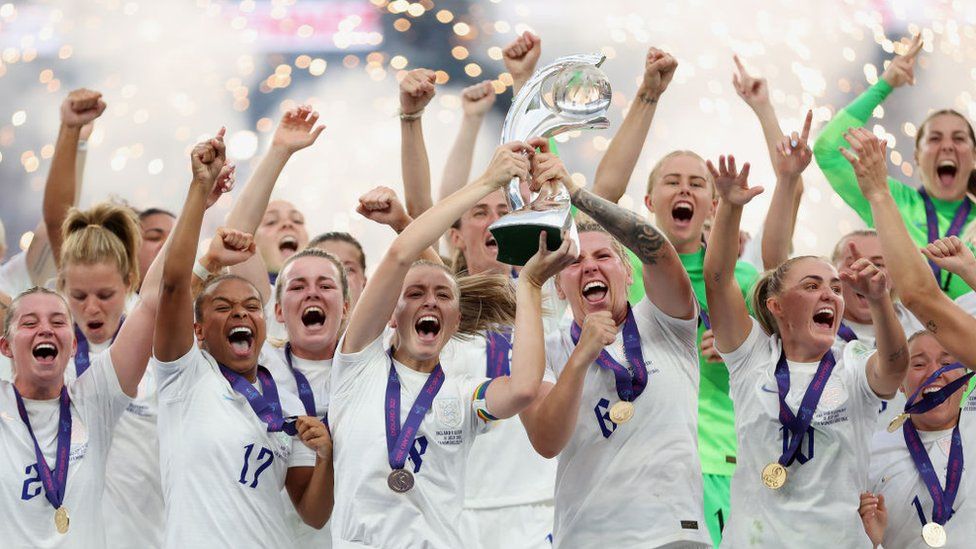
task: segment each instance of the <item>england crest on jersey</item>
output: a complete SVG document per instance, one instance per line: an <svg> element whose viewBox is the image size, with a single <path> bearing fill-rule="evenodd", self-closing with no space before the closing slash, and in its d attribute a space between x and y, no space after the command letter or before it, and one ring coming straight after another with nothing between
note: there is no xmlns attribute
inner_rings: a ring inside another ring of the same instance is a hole
<svg viewBox="0 0 976 549"><path fill-rule="evenodd" d="M434 410L436 420L442 425L449 428L456 428L461 426L463 419L461 407L461 402L459 398L454 397L452 398L439 398L434 401Z"/></svg>

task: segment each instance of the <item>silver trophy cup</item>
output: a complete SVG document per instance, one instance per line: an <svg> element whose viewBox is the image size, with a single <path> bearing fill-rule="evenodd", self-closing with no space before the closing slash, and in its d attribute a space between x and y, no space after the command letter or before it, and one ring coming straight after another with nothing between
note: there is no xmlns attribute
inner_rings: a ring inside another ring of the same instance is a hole
<svg viewBox="0 0 976 549"><path fill-rule="evenodd" d="M524 141L537 136L548 138L566 132L581 129L605 129L610 125L606 115L611 101L611 90L609 79L599 68L605 58L599 55L584 54L564 57L536 72L525 84L514 99L503 126L501 142ZM554 183L541 189L530 204L526 205L521 192L519 179L515 178L506 187L506 196L512 211L488 227L498 245L498 260L509 265L523 265L538 251L539 233L546 230L548 250L557 250L565 238L578 239L571 213L570 197L562 184Z"/></svg>

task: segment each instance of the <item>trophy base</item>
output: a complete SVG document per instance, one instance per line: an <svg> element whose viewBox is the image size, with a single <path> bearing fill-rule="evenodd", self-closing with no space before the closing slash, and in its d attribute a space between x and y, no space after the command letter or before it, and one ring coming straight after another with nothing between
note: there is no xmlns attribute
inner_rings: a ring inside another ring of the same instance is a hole
<svg viewBox="0 0 976 549"><path fill-rule="evenodd" d="M578 240L572 217L568 209L564 212L555 211L541 212L522 210L508 214L491 225L489 229L497 243L498 249L497 259L502 263L515 266L523 266L538 252L539 233L546 230L546 247L551 251L558 249L566 238Z"/></svg>

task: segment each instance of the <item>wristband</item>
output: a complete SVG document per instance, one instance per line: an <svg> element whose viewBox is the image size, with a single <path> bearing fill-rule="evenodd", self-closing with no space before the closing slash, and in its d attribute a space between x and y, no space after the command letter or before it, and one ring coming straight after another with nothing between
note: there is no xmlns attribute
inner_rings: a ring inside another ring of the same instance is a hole
<svg viewBox="0 0 976 549"><path fill-rule="evenodd" d="M87 140L79 140L77 150L81 152L86 152L88 148L88 144Z"/></svg>
<svg viewBox="0 0 976 549"><path fill-rule="evenodd" d="M205 282L207 280L214 275L203 265L199 259L195 261L193 269L193 274Z"/></svg>
<svg viewBox="0 0 976 549"><path fill-rule="evenodd" d="M423 108L413 113L405 113L401 108L399 111L399 118L403 121L412 121L420 119L425 109Z"/></svg>

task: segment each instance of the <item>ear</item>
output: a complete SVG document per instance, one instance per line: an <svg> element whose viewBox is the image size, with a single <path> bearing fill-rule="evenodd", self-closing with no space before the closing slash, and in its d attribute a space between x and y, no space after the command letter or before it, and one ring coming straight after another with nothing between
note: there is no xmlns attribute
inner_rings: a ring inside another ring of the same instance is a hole
<svg viewBox="0 0 976 549"><path fill-rule="evenodd" d="M282 309L280 302L276 301L274 309L274 313L276 321L281 324L284 324L285 322Z"/></svg>
<svg viewBox="0 0 976 549"><path fill-rule="evenodd" d="M556 291L558 299L565 301L566 300L566 296L561 287L560 280L560 273L557 273L554 278L554 284Z"/></svg>
<svg viewBox="0 0 976 549"><path fill-rule="evenodd" d="M13 358L13 353L8 340L5 336L0 336L0 354L8 358Z"/></svg>
<svg viewBox="0 0 976 549"><path fill-rule="evenodd" d="M463 252L464 248L463 241L459 230L453 227L451 227L448 232L448 236L452 247L457 250Z"/></svg>
<svg viewBox="0 0 976 549"><path fill-rule="evenodd" d="M651 196L649 193L645 195L644 199L644 203L647 208L649 212L654 213L654 208Z"/></svg>
<svg viewBox="0 0 976 549"><path fill-rule="evenodd" d="M712 219L713 219L716 213L718 204L718 198L713 198L710 204L710 207L708 213L708 217Z"/></svg>
<svg viewBox="0 0 976 549"><path fill-rule="evenodd" d="M203 323L194 322L193 329L194 327L194 334L196 338L198 343L202 343L205 339L204 334Z"/></svg>
<svg viewBox="0 0 976 549"><path fill-rule="evenodd" d="M776 297L768 297L766 300L766 307L774 316L778 317L782 315L783 311L782 306Z"/></svg>

